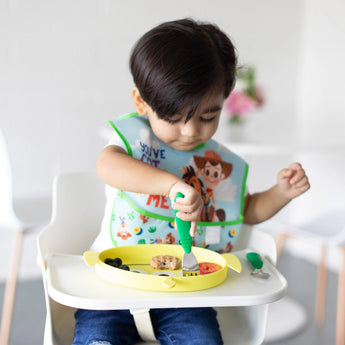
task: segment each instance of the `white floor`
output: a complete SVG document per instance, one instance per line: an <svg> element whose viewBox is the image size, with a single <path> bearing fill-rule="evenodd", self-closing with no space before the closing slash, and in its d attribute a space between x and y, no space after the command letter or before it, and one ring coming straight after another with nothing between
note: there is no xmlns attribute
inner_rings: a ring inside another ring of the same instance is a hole
<svg viewBox="0 0 345 345"><path fill-rule="evenodd" d="M301 332L307 326L308 320L308 315L305 307L300 303L296 300L288 296L286 296L278 301L270 305L269 310L267 324L266 336L265 338L267 343L270 343L295 336Z"/></svg>

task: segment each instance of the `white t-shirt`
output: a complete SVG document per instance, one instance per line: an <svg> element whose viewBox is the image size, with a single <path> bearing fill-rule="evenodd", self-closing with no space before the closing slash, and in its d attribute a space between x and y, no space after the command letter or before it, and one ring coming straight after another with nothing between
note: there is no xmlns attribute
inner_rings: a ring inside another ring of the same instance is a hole
<svg viewBox="0 0 345 345"><path fill-rule="evenodd" d="M107 233L106 229L109 228L109 220L112 213L113 201L119 190L106 184L105 185L105 190L106 200L104 216L102 222L101 226L101 230L99 234L92 245L90 249L99 252L105 249L104 246L104 242L103 235ZM105 146L105 147L113 145L121 147L125 150L127 150L123 142L117 133L114 130L114 132L108 143Z"/></svg>

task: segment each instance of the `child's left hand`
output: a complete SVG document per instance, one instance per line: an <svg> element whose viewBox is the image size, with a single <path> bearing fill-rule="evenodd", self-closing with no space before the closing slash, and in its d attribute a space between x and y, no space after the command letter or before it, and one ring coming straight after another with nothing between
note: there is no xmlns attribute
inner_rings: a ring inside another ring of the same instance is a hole
<svg viewBox="0 0 345 345"><path fill-rule="evenodd" d="M288 199L292 199L302 194L307 191L310 187L309 181L307 176L306 176L305 172L300 163L293 163L287 168L282 170L278 173L277 184L282 194Z"/></svg>

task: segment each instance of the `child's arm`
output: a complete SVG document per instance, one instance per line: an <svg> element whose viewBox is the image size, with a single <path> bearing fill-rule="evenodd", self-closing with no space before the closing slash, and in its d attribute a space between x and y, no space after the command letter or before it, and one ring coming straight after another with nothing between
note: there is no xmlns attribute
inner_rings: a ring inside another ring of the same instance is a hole
<svg viewBox="0 0 345 345"><path fill-rule="evenodd" d="M299 163L293 163L286 169L281 170L278 174L277 184L268 190L260 193L250 194L246 196L244 211L244 222L248 224L256 224L264 221L270 218L286 205L294 198L308 190L310 186L307 176Z"/></svg>
<svg viewBox="0 0 345 345"><path fill-rule="evenodd" d="M173 208L179 211L178 217L186 221L192 221L192 226L191 231L194 235L196 228L196 222L198 219L203 205L201 197L195 189L187 184L177 176L165 170L159 169L132 157L128 155L124 149L118 146L111 145L104 148L101 152L97 162L97 172L101 180L105 183L117 189L133 192L170 197ZM185 195L185 199L179 198L175 204L173 201L178 191Z"/></svg>

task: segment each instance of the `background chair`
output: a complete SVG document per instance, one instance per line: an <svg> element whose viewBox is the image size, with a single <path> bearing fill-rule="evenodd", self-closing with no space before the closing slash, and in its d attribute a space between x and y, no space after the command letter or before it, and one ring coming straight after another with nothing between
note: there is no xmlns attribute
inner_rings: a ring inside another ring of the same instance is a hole
<svg viewBox="0 0 345 345"><path fill-rule="evenodd" d="M0 129L0 231L5 231L12 232L14 236L14 240L9 267L9 273L6 282L3 303L0 334L0 345L7 345L9 341L16 291L19 263L20 265L20 260L23 236L26 231L38 226L38 224L29 224L19 219L14 210L13 204L12 187L12 181L10 161L7 147L4 135Z"/></svg>
<svg viewBox="0 0 345 345"><path fill-rule="evenodd" d="M319 254L316 282L315 317L315 322L318 326L322 326L324 322L327 291L327 278L328 256L334 251L340 264L338 268L338 288L336 310L336 345L345 345L345 247L345 209L336 209L324 213L305 223L298 227L288 224L284 224L276 222L271 222L271 224L266 224L266 228L271 227L279 231L277 238L278 258L282 251L287 240L291 239L314 246Z"/></svg>
<svg viewBox="0 0 345 345"><path fill-rule="evenodd" d="M104 186L95 173L70 173L60 175L55 179L53 189L53 211L51 223L42 230L37 239L38 250L44 286L47 312L44 339L44 345L65 345L72 344L75 324L74 317L75 309L58 303L51 298L48 293L47 259L51 253L75 254L79 255L89 248L99 231L101 221L103 216L105 200ZM258 345L264 343L268 305L256 305L248 307L224 307L218 308L219 321L226 344L247 345ZM272 236L266 233L247 227L242 231L234 249L249 248L259 251L274 264L276 260L276 251L275 242ZM155 340L148 340L148 344L156 344Z"/></svg>

